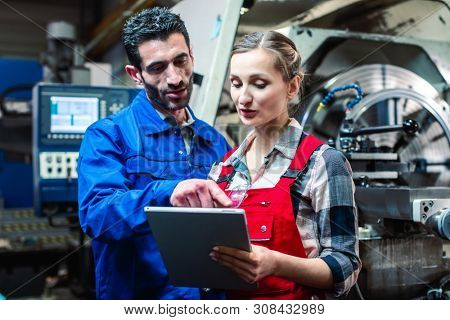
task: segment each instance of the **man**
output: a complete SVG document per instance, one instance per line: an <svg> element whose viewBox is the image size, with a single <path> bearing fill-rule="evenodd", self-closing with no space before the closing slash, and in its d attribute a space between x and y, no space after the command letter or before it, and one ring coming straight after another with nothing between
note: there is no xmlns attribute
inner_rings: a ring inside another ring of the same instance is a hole
<svg viewBox="0 0 450 320"><path fill-rule="evenodd" d="M144 206L170 206L170 197L175 188L187 196L182 201L191 206L203 206L215 204L229 205L229 200L212 181L196 180L206 178L212 164L221 159L229 147L225 140L215 129L195 117L187 105L192 91L193 59L187 31L180 17L163 8L154 8L141 11L127 20L123 30L123 42L130 64L124 68L133 80L144 87L128 108L113 116L100 120L87 129L80 151L78 168L79 172L79 216L82 229L91 237L95 263L97 299L198 299L202 291L194 288L177 288L168 284L168 276L143 210ZM188 191L192 187L198 192L192 193Z"/></svg>

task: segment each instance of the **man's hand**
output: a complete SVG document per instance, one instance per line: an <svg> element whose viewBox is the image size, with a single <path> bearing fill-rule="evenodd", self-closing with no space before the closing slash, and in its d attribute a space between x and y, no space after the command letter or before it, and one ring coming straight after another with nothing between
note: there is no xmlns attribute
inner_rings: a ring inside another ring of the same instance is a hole
<svg viewBox="0 0 450 320"><path fill-rule="evenodd" d="M232 201L228 198L222 189L212 180L191 179L180 182L175 188L170 199L170 201L173 206L184 207L201 207L205 208L224 207L229 207L232 205Z"/></svg>
<svg viewBox="0 0 450 320"><path fill-rule="evenodd" d="M256 245L252 245L252 253L234 248L221 246L214 247L212 252L210 253L210 257L215 261L229 268L238 274L241 278L250 283L254 283L269 275L273 275L277 269L277 252L261 246Z"/></svg>

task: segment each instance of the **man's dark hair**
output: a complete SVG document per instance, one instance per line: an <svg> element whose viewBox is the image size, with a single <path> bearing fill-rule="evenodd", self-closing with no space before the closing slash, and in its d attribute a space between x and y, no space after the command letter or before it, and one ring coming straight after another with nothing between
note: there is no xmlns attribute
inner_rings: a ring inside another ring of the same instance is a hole
<svg viewBox="0 0 450 320"><path fill-rule="evenodd" d="M184 36L187 46L190 47L190 41L188 33L184 23L178 14L172 13L168 8L158 7L147 9L145 9L128 18L124 25L122 35L122 40L129 60L131 64L141 70L141 58L138 51L139 45L148 40L160 40L165 41L168 37L174 33L180 33Z"/></svg>

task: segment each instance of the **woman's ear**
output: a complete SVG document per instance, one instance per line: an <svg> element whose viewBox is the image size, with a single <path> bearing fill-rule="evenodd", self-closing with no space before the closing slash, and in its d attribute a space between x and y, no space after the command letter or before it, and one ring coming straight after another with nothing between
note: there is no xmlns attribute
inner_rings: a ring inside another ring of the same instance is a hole
<svg viewBox="0 0 450 320"><path fill-rule="evenodd" d="M290 81L288 87L288 99L290 100L297 96L299 92L301 84L301 79L300 75L295 75Z"/></svg>

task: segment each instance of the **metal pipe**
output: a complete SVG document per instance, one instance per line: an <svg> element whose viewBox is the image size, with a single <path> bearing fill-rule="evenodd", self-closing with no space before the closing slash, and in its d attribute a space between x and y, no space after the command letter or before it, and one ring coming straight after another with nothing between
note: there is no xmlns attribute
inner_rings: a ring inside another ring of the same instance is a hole
<svg viewBox="0 0 450 320"><path fill-rule="evenodd" d="M104 29L93 39L85 46L85 53L87 54L97 46L102 40L106 38L106 36L120 24L128 17L136 11L143 3L147 1L148 0L139 0L134 3L130 7L128 10L123 11L122 15L113 21L113 23L109 24L109 26Z"/></svg>

